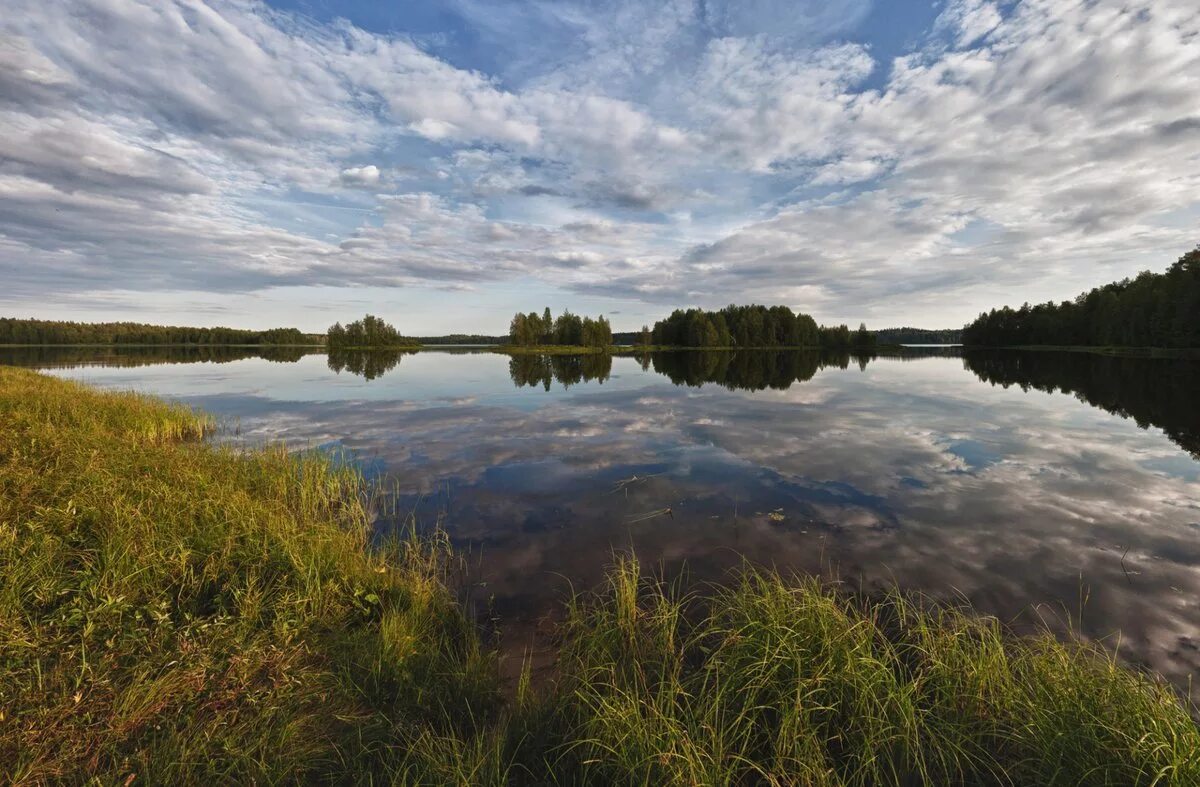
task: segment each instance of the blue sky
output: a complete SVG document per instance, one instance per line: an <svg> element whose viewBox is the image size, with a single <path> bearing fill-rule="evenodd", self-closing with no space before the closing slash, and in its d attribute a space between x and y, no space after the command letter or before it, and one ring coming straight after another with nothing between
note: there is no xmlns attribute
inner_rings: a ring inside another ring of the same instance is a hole
<svg viewBox="0 0 1200 787"><path fill-rule="evenodd" d="M411 333L504 330L514 309L608 313L617 329L633 329L679 306L744 302L783 303L828 322L956 327L991 305L1058 299L1146 268L1161 269L1197 243L1200 189L1200 10L1192 0L947 0L940 2L781 0L348 2L301 0L275 3L103 0L13 0L0 31L0 314L247 326L294 325L314 331L371 310Z"/></svg>

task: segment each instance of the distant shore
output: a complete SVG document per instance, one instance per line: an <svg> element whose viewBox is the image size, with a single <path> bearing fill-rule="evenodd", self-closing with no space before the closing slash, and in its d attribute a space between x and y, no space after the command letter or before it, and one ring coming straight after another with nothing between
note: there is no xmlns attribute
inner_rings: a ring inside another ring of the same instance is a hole
<svg viewBox="0 0 1200 787"><path fill-rule="evenodd" d="M541 345L527 346L507 344L466 343L460 344L443 343L372 346L345 346L332 348L322 343L272 343L268 344L222 343L2 343L0 348L194 349L238 348L245 349L279 349L288 348L324 351L334 350L360 352L389 351L402 351L406 352L469 349L512 355L575 355L609 353L615 355L631 355L653 352L703 351L714 352L747 351L808 351L829 350L843 352L887 352L926 347L951 347L972 351L1001 350L1076 352L1120 356L1200 359L1200 348L1177 348L1063 345L971 345L958 343L937 345L879 344L869 347L830 347L807 345L724 346L636 345L611 345L604 347L569 345Z"/></svg>

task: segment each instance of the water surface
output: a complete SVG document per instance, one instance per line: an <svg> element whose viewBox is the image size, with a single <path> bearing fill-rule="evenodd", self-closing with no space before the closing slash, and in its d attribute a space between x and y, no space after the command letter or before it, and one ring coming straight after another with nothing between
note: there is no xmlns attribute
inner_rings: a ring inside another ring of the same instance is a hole
<svg viewBox="0 0 1200 787"><path fill-rule="evenodd" d="M474 594L510 649L523 648L568 588L596 584L615 550L633 550L648 564L672 576L684 567L694 580L720 580L744 560L788 570L833 573L867 592L894 584L971 604L1025 626L1038 614L1115 646L1126 660L1153 666L1184 688L1200 665L1200 361L1111 357L1082 353L911 350L904 358L854 358L778 352L686 352L641 358L506 356L484 352L433 352L335 356L283 350L261 358L249 349L152 353L72 350L0 350L0 363L20 363L104 386L138 389L199 406L237 423L240 441L285 440L291 445L341 451L396 490L396 509L429 526L439 522L472 558Z"/></svg>

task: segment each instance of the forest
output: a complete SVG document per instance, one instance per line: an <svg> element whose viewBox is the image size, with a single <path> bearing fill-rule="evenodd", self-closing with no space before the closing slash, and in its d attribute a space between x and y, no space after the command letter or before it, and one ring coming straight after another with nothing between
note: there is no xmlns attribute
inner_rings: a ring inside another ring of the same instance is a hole
<svg viewBox="0 0 1200 787"><path fill-rule="evenodd" d="M1137 277L1109 284L1078 295L1073 301L1052 302L1013 309L1007 306L984 313L963 329L963 342L969 345L996 346L1021 346L1032 345L1191 348L1200 347L1200 251L1200 246L1178 260L1164 273L1142 272Z"/></svg>
<svg viewBox="0 0 1200 787"><path fill-rule="evenodd" d="M0 318L0 344L36 345L41 344L89 344L106 345L127 344L150 345L290 345L320 344L320 338L293 328L281 328L259 331L215 327L211 328L163 326L129 322L93 323L6 318Z"/></svg>
<svg viewBox="0 0 1200 787"><path fill-rule="evenodd" d="M819 326L810 315L794 312L786 306L767 307L760 305L737 306L731 304L716 312L695 308L684 310L677 309L668 317L655 323L653 329L644 326L640 343L660 346L766 348L773 347L819 347L833 349L854 349L869 350L875 346L876 338L863 324L853 333L845 324L833 327Z"/></svg>
<svg viewBox="0 0 1200 787"><path fill-rule="evenodd" d="M925 329L909 327L874 330L878 343L891 345L902 344L957 344L962 342L962 329Z"/></svg>
<svg viewBox="0 0 1200 787"><path fill-rule="evenodd" d="M585 347L607 347L613 344L613 334L609 321L602 315L596 318L578 316L566 310L555 319L547 306L541 315L536 312L516 313L510 322L509 342L514 345L526 347L544 345L580 346Z"/></svg>
<svg viewBox="0 0 1200 787"><path fill-rule="evenodd" d="M415 337L415 341L423 345L500 345L509 341L509 337L481 334L454 333L436 336L425 336Z"/></svg>
<svg viewBox="0 0 1200 787"><path fill-rule="evenodd" d="M367 314L362 319L343 325L339 322L329 328L326 335L326 346L331 349L358 349L373 348L414 347L420 345L417 340L403 336L391 325L380 318Z"/></svg>

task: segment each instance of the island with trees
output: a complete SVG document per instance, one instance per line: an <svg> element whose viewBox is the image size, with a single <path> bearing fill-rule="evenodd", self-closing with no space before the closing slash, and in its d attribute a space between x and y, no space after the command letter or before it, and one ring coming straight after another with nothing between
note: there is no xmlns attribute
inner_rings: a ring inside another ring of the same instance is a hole
<svg viewBox="0 0 1200 787"><path fill-rule="evenodd" d="M556 318L548 307L542 312L516 313L510 324L509 343L500 349L510 352L644 352L650 350L696 349L747 349L816 348L869 351L876 346L876 336L863 324L854 332L846 326L819 326L810 315L794 312L787 306L754 305L730 305L718 311L707 311L699 308L677 309L652 327L645 326L638 332L619 334L630 343L619 348L614 343L614 334L606 317L580 317L567 310Z"/></svg>
<svg viewBox="0 0 1200 787"><path fill-rule="evenodd" d="M418 348L421 344L416 340L402 336L393 326L380 318L367 314L361 319L348 323L344 326L339 322L329 328L326 335L326 344L329 349L354 350L394 348Z"/></svg>
<svg viewBox="0 0 1200 787"><path fill-rule="evenodd" d="M604 352L610 350L613 344L613 333L608 319L602 315L595 318L576 315L567 310L555 318L547 306L541 314L534 312L515 314L510 323L509 344L502 346L502 350L510 352L576 352L585 353Z"/></svg>
<svg viewBox="0 0 1200 787"><path fill-rule="evenodd" d="M685 310L677 309L668 317L655 323L653 329L643 327L640 344L662 348L734 348L745 349L768 348L815 348L871 350L876 344L875 335L863 324L853 333L846 325L819 326L810 315L794 312L786 306L768 307L756 304L740 306L730 304L717 312L694 308Z"/></svg>

